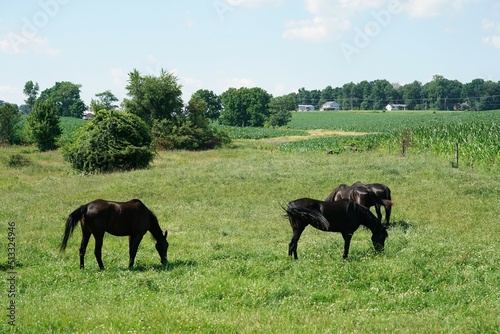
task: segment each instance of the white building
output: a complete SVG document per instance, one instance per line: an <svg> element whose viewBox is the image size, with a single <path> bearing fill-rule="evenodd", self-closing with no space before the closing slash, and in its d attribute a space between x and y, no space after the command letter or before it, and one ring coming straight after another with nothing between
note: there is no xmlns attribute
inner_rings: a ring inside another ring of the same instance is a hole
<svg viewBox="0 0 500 334"><path fill-rule="evenodd" d="M339 110L341 109L339 104L338 103L334 101L329 101L331 102L326 102L325 105L324 103L320 109L321 111L328 110Z"/></svg>
<svg viewBox="0 0 500 334"><path fill-rule="evenodd" d="M404 104L389 104L384 108L389 111L400 110L406 110L406 105Z"/></svg>
<svg viewBox="0 0 500 334"><path fill-rule="evenodd" d="M89 111L87 111L82 114L82 119L87 120L89 120L93 118L94 117L94 113Z"/></svg>
<svg viewBox="0 0 500 334"><path fill-rule="evenodd" d="M313 105L298 105L298 111L314 111L315 109Z"/></svg>

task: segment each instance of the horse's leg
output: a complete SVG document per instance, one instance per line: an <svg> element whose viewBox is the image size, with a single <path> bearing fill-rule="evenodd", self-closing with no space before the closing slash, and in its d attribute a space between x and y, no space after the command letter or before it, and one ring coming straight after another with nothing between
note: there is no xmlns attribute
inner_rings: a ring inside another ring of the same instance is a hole
<svg viewBox="0 0 500 334"><path fill-rule="evenodd" d="M130 270L133 266L138 249L140 243L143 237L143 235L136 235L134 236L129 236L129 268Z"/></svg>
<svg viewBox="0 0 500 334"><path fill-rule="evenodd" d="M391 213L392 208L390 206L385 208L386 218L386 223L388 227L389 225L389 224Z"/></svg>
<svg viewBox="0 0 500 334"><path fill-rule="evenodd" d="M344 251L343 258L346 259L347 259L350 246L350 244L352 237L353 233L351 233L343 232L342 234L344 241Z"/></svg>
<svg viewBox="0 0 500 334"><path fill-rule="evenodd" d="M86 226L82 226L82 238L80 247L79 251L80 259L80 269L84 269L84 258L86 253L86 249L89 242L91 236L91 232Z"/></svg>
<svg viewBox="0 0 500 334"><path fill-rule="evenodd" d="M293 227L293 235L291 240L289 244L289 250L288 255L290 256L294 255L294 259L298 259L297 252L297 245L301 235L305 228L305 226L304 226L299 223L297 226Z"/></svg>
<svg viewBox="0 0 500 334"><path fill-rule="evenodd" d="M102 261L102 249L104 233L98 233L100 234L95 233L94 235L95 241L95 246L94 253L99 266L100 270L104 270L105 269Z"/></svg>
<svg viewBox="0 0 500 334"><path fill-rule="evenodd" d="M381 222L382 220L381 205L379 204L375 204L375 208L377 215L378 218ZM386 212L387 214L387 210L386 208Z"/></svg>

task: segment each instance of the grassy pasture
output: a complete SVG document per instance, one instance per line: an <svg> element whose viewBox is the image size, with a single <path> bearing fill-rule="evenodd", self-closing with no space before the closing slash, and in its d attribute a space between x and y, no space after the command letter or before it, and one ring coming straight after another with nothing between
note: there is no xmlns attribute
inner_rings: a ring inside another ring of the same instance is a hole
<svg viewBox="0 0 500 334"><path fill-rule="evenodd" d="M500 331L500 274L500 244L499 209L500 177L491 171L469 167L451 168L447 160L430 153L414 152L405 156L384 153L380 150L327 155L324 151L284 151L270 144L262 145L259 141L237 140L231 148L202 152L160 152L150 169L114 174L83 176L75 174L57 152L40 153L29 147L0 148L0 187L3 201L0 216L0 249L6 250L8 221L16 223L16 327L9 326L3 316L0 332L39 333L261 333L388 333L496 333ZM325 198L338 183L352 183L357 181L385 183L391 187L395 204L385 253L374 254L368 232L360 228L354 235L348 262L341 259L343 243L341 236L307 228L298 244L299 260L295 261L286 256L291 230L281 208L287 201L302 197ZM76 207L97 198L124 200L139 198L158 215L161 227L169 229L169 265L162 268L150 237L146 236L141 243L134 270L128 271L128 238L105 236L103 251L104 272L99 272L93 253L93 240L88 246L85 271L78 270L78 250L81 232L77 229L64 254L58 252L66 216ZM0 285L4 314L9 301L7 281L3 279ZM7 254L5 250L0 255L3 278L8 276ZM15 154L23 157L21 166L11 166L9 162Z"/></svg>

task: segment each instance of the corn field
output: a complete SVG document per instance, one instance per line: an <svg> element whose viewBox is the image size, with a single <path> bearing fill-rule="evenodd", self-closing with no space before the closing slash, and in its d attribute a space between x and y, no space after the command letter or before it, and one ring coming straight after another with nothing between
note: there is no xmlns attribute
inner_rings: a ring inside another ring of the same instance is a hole
<svg viewBox="0 0 500 334"><path fill-rule="evenodd" d="M458 143L458 159L461 163L472 167L476 165L480 165L489 167L500 164L500 123L498 119L499 114L497 111L496 119L477 119L469 121L462 121L430 126L419 126L412 129L406 130L410 141L408 145L412 149L424 151L430 151L439 155L448 157L456 154L456 148ZM404 132L399 132L395 135L391 136L391 140L394 145L396 140L400 141L404 136Z"/></svg>
<svg viewBox="0 0 500 334"><path fill-rule="evenodd" d="M336 114L330 113L303 115L294 119L297 128L301 128L301 122L306 122L310 125L314 123L317 117L318 127L328 125L329 130L337 127L353 129L366 132L373 131L375 123L379 129L379 133L360 136L339 137L335 136L301 140L282 144L279 148L284 151L313 151L335 153L381 149L385 149L392 153L403 151L403 145L408 152L416 151L429 152L456 161L456 149L458 143L458 161L460 165L473 167L496 168L500 165L500 111L487 111L483 112L462 112L427 114L383 114L373 115L367 114L363 122L360 114L355 114L351 116L347 113Z"/></svg>

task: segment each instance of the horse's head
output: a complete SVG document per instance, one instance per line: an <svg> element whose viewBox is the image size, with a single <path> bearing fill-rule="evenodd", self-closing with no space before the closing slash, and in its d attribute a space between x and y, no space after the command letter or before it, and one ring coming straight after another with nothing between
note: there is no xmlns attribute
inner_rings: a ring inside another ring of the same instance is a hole
<svg viewBox="0 0 500 334"><path fill-rule="evenodd" d="M381 229L375 232L373 232L372 237L371 237L373 245L376 251L379 252L384 250L385 241L388 236L388 235L387 231L385 227L382 227Z"/></svg>
<svg viewBox="0 0 500 334"><path fill-rule="evenodd" d="M161 262L164 266L167 262L167 252L169 245L167 239L168 231L165 231L165 234L161 236L163 237L157 239L157 242L155 246L159 254L161 259Z"/></svg>

